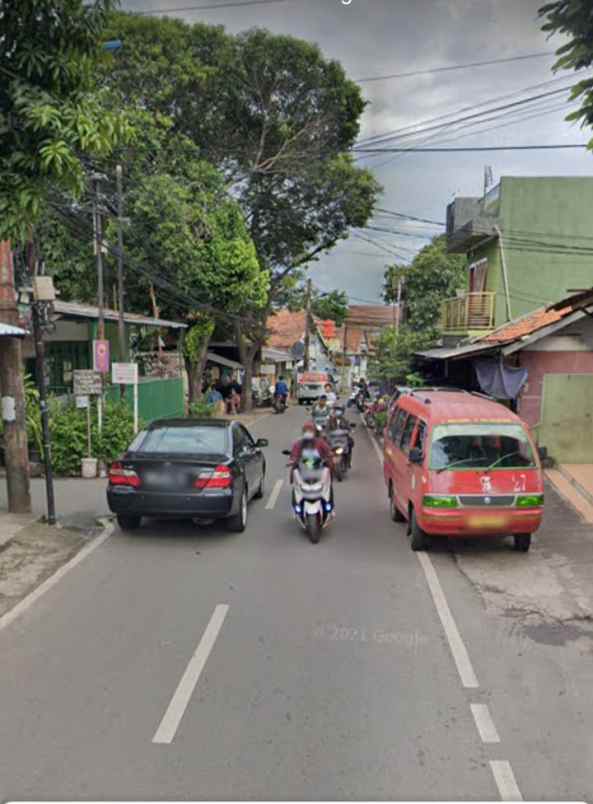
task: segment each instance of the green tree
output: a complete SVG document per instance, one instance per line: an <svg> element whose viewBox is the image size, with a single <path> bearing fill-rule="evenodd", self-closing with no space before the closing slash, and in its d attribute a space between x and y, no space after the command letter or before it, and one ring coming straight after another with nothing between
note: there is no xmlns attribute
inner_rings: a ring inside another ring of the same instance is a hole
<svg viewBox="0 0 593 804"><path fill-rule="evenodd" d="M556 34L568 37L568 41L556 51L558 58L553 69L579 70L593 66L593 18L590 0L557 0L545 4L539 10L539 15L544 21L542 26L543 30L551 35ZM571 100L580 98L582 102L580 108L568 115L567 120L580 120L583 125L593 125L593 78L587 77L577 82L572 89ZM593 139L589 143L589 148L593 150Z"/></svg>
<svg viewBox="0 0 593 804"><path fill-rule="evenodd" d="M331 320L335 322L338 327L342 326L348 314L348 297L346 291L335 290L322 294L316 294L312 303L312 310L314 315L322 320Z"/></svg>
<svg viewBox="0 0 593 804"><path fill-rule="evenodd" d="M410 265L395 265L388 268L385 274L384 300L389 303L396 301L398 283L402 282L402 301L405 306L406 322L410 329L420 332L428 332L434 340L438 335L441 303L448 298L454 297L457 290L465 287L467 282L467 262L464 256L447 254L446 236L439 236L417 254Z"/></svg>
<svg viewBox="0 0 593 804"><path fill-rule="evenodd" d="M402 384L418 385L417 376L413 371L414 353L431 345L433 339L430 332L413 330L405 325L398 329L391 327L383 330L377 342L375 353L369 365L369 373L372 379L386 380Z"/></svg>
<svg viewBox="0 0 593 804"><path fill-rule="evenodd" d="M214 328L216 311L222 311L231 318L253 312L266 305L269 281L268 274L262 271L239 206L226 192L221 176L213 167L204 162L196 162L186 168L186 177L175 177L163 174L148 177L131 191L129 213L133 223L125 242L133 263L158 265L159 275L184 295L189 311L187 315L191 325L185 339L185 354L190 382L190 402L200 398L203 372L208 344ZM179 298L163 294L160 311L179 316ZM147 297L153 280L149 271L144 281Z"/></svg>
<svg viewBox="0 0 593 804"><path fill-rule="evenodd" d="M43 213L49 193L63 192L75 196L80 195L85 187L85 158L108 154L118 140L130 136L131 130L123 113L109 110L104 103L104 94L97 91L95 80L96 66L101 59L112 59L100 49L101 33L112 4L110 0L97 0L91 5L85 5L82 0L20 0L1 4L0 13L0 209L0 238L22 243L30 239L32 228Z"/></svg>
<svg viewBox="0 0 593 804"><path fill-rule="evenodd" d="M317 46L289 36L274 35L264 30L253 30L234 38L220 28L199 24L191 26L176 20L141 18L118 13L112 16L108 35L126 40L125 54L101 77L104 85L130 103L171 120L171 135L183 135L198 147L202 156L220 169L240 205L260 260L270 279L269 307L261 308L253 324L237 328L237 337L246 371L245 399L249 400L250 386L249 377L254 358L266 337L266 319L286 280L346 236L351 226L363 226L370 216L379 187L371 173L358 167L347 153L357 136L364 103L357 84L347 79L339 63L325 59Z"/></svg>

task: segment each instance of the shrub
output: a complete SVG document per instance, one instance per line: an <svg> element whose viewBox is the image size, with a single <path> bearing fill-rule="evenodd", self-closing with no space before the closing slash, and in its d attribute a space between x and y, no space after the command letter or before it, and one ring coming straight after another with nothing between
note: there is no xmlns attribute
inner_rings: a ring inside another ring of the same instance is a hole
<svg viewBox="0 0 593 804"><path fill-rule="evenodd" d="M203 401L195 401L189 407L189 415L198 418L208 418L215 415L216 406Z"/></svg>

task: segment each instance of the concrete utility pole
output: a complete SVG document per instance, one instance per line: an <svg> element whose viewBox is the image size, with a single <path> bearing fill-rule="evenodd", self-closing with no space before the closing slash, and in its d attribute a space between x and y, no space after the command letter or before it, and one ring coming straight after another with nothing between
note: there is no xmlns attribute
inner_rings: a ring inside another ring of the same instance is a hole
<svg viewBox="0 0 593 804"><path fill-rule="evenodd" d="M104 276L102 254L103 246L102 223L99 192L101 176L96 174L92 177L94 186L93 213L94 223L95 245L97 280L98 314L98 338L103 341L105 337L104 304Z"/></svg>
<svg viewBox="0 0 593 804"><path fill-rule="evenodd" d="M124 317L124 286L123 239L123 206L122 167L119 163L116 167L118 237L117 291L118 325L118 334L119 360L122 362L128 362L128 351L126 337L126 331ZM121 399L125 399L126 387L123 383L120 387L120 395Z"/></svg>
<svg viewBox="0 0 593 804"><path fill-rule="evenodd" d="M7 492L9 511L15 513L30 513L31 505L26 418L21 339L14 337L1 337L0 342L0 385L2 397L2 414L4 426L4 450L7 480ZM19 324L14 278L14 268L11 247L9 241L1 241L0 246L0 321L15 326Z"/></svg>
<svg viewBox="0 0 593 804"><path fill-rule="evenodd" d="M305 326L304 349L304 370L308 372L310 361L310 341L311 319L311 307L312 285L312 280L308 278L306 287L305 308Z"/></svg>
<svg viewBox="0 0 593 804"><path fill-rule="evenodd" d="M397 316L396 329L399 330L401 321L401 310L402 288L402 279L400 278L398 282L397 295Z"/></svg>

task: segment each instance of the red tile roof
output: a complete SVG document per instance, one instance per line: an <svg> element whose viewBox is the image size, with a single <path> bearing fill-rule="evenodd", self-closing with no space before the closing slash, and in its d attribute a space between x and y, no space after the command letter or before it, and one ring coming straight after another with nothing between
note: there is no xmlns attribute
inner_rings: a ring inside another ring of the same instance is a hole
<svg viewBox="0 0 593 804"><path fill-rule="evenodd" d="M489 334L478 339L478 342L483 342L495 344L506 344L530 335L541 329L560 321L575 310L571 304L559 309L541 308L527 315L503 325Z"/></svg>
<svg viewBox="0 0 593 804"><path fill-rule="evenodd" d="M305 329L305 311L291 312L288 310L281 310L268 318L267 322L267 326L270 333L267 340L266 345L273 348L284 349L289 349L304 337Z"/></svg>
<svg viewBox="0 0 593 804"><path fill-rule="evenodd" d="M350 305L347 320L348 323L366 325L369 327L391 325L393 322L393 306L381 305Z"/></svg>

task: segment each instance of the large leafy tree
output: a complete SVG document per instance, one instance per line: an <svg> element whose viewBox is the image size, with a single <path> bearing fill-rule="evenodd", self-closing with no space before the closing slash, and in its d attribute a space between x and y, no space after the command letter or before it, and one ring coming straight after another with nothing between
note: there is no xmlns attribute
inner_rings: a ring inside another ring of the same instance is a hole
<svg viewBox="0 0 593 804"><path fill-rule="evenodd" d="M590 0L556 0L543 5L538 12L543 21L543 30L551 35L558 34L568 37L568 41L557 50L558 59L553 69L579 70L593 66L593 14ZM581 107L568 116L568 120L579 120L585 125L593 126L593 78L589 77L576 82L572 92L572 99L581 99ZM593 149L593 139L589 144L589 148Z"/></svg>
<svg viewBox="0 0 593 804"><path fill-rule="evenodd" d="M391 303L397 300L397 288L401 281L402 301L405 306L406 322L410 329L431 334L432 338L437 338L442 302L446 299L455 296L457 290L465 287L467 282L467 262L465 257L447 253L446 236L439 236L417 254L410 265L395 265L388 268L385 273L384 298L386 302Z"/></svg>
<svg viewBox="0 0 593 804"><path fill-rule="evenodd" d="M431 332L417 331L403 325L398 329L391 327L382 331L376 344L374 353L369 366L369 372L372 378L408 385L416 385L417 375L413 372L415 352L428 347L432 341Z"/></svg>
<svg viewBox="0 0 593 804"><path fill-rule="evenodd" d="M48 195L59 191L78 196L85 187L85 158L108 154L116 142L131 134L124 114L106 107L95 83L96 65L103 58L109 58L101 49L101 35L112 0L98 0L88 5L81 0L20 0L0 3L0 239L10 239L16 243L30 240L32 228L42 215Z"/></svg>
<svg viewBox="0 0 593 804"><path fill-rule="evenodd" d="M199 148L201 156L219 168L240 205L261 265L270 277L270 306L283 291L285 281L345 236L351 226L363 226L369 218L379 187L370 173L357 167L347 153L356 138L364 105L358 86L347 79L340 65L324 58L316 46L292 37L275 35L263 30L253 30L234 38L220 28L165 19L145 19L117 13L110 22L110 35L126 42L122 57L102 78L103 84L127 102L171 119L171 133L188 138ZM262 308L250 327L237 326L237 336L247 374L245 399L249 405L250 389L249 376L255 355L265 339L268 309Z"/></svg>
<svg viewBox="0 0 593 804"><path fill-rule="evenodd" d="M201 394L202 377L208 344L216 322L215 316L220 311L232 321L243 315L251 315L266 304L269 281L267 273L261 271L255 248L238 205L227 193L219 173L208 163L196 162L186 168L186 176L156 175L147 177L133 189L130 196L129 215L133 223L127 235L127 251L131 264L146 267L136 280L140 289L144 284L146 300L157 278L150 267L157 264L159 276L166 280L161 296L160 311L178 318L180 306L186 306L190 327L185 338L185 354L190 382L190 400L197 400Z"/></svg>

